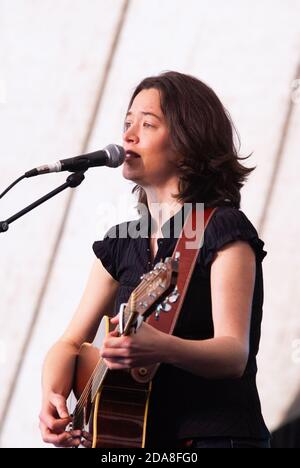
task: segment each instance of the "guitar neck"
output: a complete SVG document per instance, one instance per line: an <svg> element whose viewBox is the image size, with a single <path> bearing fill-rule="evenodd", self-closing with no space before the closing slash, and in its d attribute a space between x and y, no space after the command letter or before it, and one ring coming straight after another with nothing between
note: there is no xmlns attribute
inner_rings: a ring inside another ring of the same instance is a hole
<svg viewBox="0 0 300 468"><path fill-rule="evenodd" d="M152 271L147 273L142 276L142 280L132 293L127 304L123 308L119 315L120 322L117 328L119 335L130 335L133 328L139 326L142 320L151 314L157 305L157 313L164 307L159 303L163 300L168 300L167 295L176 286L176 282L178 269L178 259L167 258L164 262L159 262ZM88 380L84 380L86 384L79 398L73 414L73 428L82 428L83 424L87 419L88 414L95 401L109 370L103 359L98 359L97 351L94 347L96 354L94 357L95 366L89 376Z"/></svg>
<svg viewBox="0 0 300 468"><path fill-rule="evenodd" d="M108 366L107 366L102 358L100 358L84 389L78 401L73 414L74 419L76 425L76 415L81 420L83 408L94 403L96 396L100 389L109 370ZM136 319L138 313L130 311L134 305L135 301L134 294L130 302L125 308L124 313L124 328L123 335L130 335L132 325ZM118 330L120 334L120 328L118 325Z"/></svg>

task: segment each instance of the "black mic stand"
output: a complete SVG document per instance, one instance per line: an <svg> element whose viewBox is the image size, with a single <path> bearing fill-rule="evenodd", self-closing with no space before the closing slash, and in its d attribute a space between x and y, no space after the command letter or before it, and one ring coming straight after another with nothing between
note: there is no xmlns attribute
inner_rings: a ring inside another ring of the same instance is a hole
<svg viewBox="0 0 300 468"><path fill-rule="evenodd" d="M9 229L9 225L35 208L64 190L69 187L74 188L80 185L85 178L84 173L86 171L79 171L81 172L76 172L69 175L65 183L28 206L22 210L11 217L4 221L0 221L0 233L5 232Z"/></svg>

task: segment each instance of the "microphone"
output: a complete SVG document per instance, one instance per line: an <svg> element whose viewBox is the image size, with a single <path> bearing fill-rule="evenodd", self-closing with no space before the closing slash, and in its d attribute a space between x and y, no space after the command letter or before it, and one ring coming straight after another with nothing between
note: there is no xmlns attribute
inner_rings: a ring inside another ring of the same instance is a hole
<svg viewBox="0 0 300 468"><path fill-rule="evenodd" d="M103 149L71 158L60 160L58 162L38 167L26 172L24 176L28 178L42 174L54 172L68 171L71 172L87 170L89 167L106 166L114 168L120 166L124 162L125 154L123 147L114 144L110 144Z"/></svg>

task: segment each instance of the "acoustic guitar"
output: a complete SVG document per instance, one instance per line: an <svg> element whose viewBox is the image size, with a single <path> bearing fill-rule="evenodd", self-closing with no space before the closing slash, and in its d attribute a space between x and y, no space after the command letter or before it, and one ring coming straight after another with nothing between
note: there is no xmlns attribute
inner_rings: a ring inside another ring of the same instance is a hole
<svg viewBox="0 0 300 468"><path fill-rule="evenodd" d="M71 429L85 431L85 445L94 448L141 448L145 446L148 408L151 389L151 383L139 383L132 376L130 371L118 370L110 370L99 356L99 349L88 343L84 343L81 347L77 358L73 388L77 403L72 415ZM128 335L137 331L140 324L155 311L155 316L158 320L160 313L169 311L172 306L170 302L176 301L176 283L178 271L178 259L168 258L163 262L159 262L152 271L141 277L141 282L132 293L127 304L122 304L120 308L118 329L119 335ZM106 316L106 333L110 331L109 320Z"/></svg>

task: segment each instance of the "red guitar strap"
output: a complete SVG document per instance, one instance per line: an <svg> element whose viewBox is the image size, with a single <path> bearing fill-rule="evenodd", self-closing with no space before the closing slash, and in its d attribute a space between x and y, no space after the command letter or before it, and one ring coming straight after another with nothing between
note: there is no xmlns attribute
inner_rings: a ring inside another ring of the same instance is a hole
<svg viewBox="0 0 300 468"><path fill-rule="evenodd" d="M207 208L203 210L197 206L204 206L199 204L193 207L188 215L173 253L172 257L179 260L178 269L177 286L177 290L170 294L169 300L172 304L171 310L167 312L161 312L158 321L152 313L146 321L155 328L165 333L172 334L175 328L188 288L191 277L195 267L196 261L203 243L205 229L206 229L213 214L217 208ZM146 383L152 380L159 366L159 363L148 367L135 368L130 371L132 376L138 383Z"/></svg>

